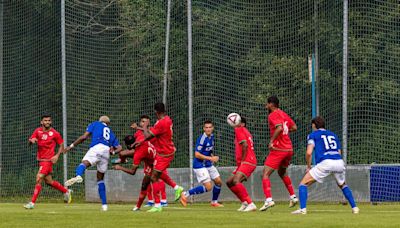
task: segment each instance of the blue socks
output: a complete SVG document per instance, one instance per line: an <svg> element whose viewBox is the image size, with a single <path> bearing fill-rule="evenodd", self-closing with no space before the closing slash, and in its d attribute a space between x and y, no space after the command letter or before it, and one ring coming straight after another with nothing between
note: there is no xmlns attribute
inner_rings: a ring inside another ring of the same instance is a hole
<svg viewBox="0 0 400 228"><path fill-rule="evenodd" d="M306 208L308 194L307 190L307 186L305 185L300 185L299 188L299 195L300 205L300 209L302 209Z"/></svg>
<svg viewBox="0 0 400 228"><path fill-rule="evenodd" d="M217 201L220 194L221 188L221 186L214 185L212 192L212 201Z"/></svg>
<svg viewBox="0 0 400 228"><path fill-rule="evenodd" d="M98 186L98 189L99 195L103 205L107 204L106 195L106 188L103 180L97 182Z"/></svg>
<svg viewBox="0 0 400 228"><path fill-rule="evenodd" d="M86 167L82 162L76 169L76 175L79 176L83 176L84 173L86 169Z"/></svg>
<svg viewBox="0 0 400 228"><path fill-rule="evenodd" d="M196 187L195 187L191 189L188 191L189 195L192 195L201 194L208 191L207 190L203 185L201 185Z"/></svg>
<svg viewBox="0 0 400 228"><path fill-rule="evenodd" d="M351 191L349 187L346 185L344 185L342 189L343 194L348 201L352 208L356 207L356 204Z"/></svg>

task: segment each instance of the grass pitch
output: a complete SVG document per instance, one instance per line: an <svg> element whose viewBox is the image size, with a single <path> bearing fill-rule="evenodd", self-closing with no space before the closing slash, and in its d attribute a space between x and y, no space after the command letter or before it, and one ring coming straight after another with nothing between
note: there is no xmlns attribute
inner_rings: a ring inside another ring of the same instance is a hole
<svg viewBox="0 0 400 228"><path fill-rule="evenodd" d="M38 202L33 210L27 210L22 207L22 203L0 203L0 227L72 227L76 228L83 227L205 227L329 227L400 227L400 204L381 205L359 204L360 214L356 215L352 214L349 206L333 204L309 204L307 215L291 215L290 212L294 210L287 207L287 203L279 203L269 211L244 213L235 211L239 207L239 203L225 203L225 208L212 208L207 204L194 204L184 208L178 204L171 204L160 213L146 213L147 208L142 208L142 212L131 212L133 204L110 204L107 212L100 211L100 204L80 203L67 205L59 203L42 203ZM262 203L258 202L256 206L260 207Z"/></svg>

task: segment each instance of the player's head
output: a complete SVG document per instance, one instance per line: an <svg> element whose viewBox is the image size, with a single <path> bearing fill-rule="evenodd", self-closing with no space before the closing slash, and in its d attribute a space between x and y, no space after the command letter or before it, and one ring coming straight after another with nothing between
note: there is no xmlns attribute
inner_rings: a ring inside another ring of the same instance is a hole
<svg viewBox="0 0 400 228"><path fill-rule="evenodd" d="M52 124L52 118L51 114L47 113L43 113L41 117L41 122L40 122L43 127L47 129L51 128Z"/></svg>
<svg viewBox="0 0 400 228"><path fill-rule="evenodd" d="M205 122L204 120L203 127L204 133L208 136L210 136L212 133L214 129L214 125L212 121L210 120L206 120Z"/></svg>
<svg viewBox="0 0 400 228"><path fill-rule="evenodd" d="M278 108L279 108L279 98L278 100L277 96L273 95L274 96L271 96L267 98L267 102L265 106L268 111L271 112L275 109Z"/></svg>
<svg viewBox="0 0 400 228"><path fill-rule="evenodd" d="M165 112L165 107L164 103L160 102L159 102L155 104L154 107L154 111L156 112L157 116L160 115L164 114L166 111Z"/></svg>
<svg viewBox="0 0 400 228"><path fill-rule="evenodd" d="M325 120L320 116L316 116L318 117L313 118L311 122L312 122L312 126L313 130L317 130L323 128L321 129L325 128Z"/></svg>
<svg viewBox="0 0 400 228"><path fill-rule="evenodd" d="M110 124L110 118L107 116L101 116L99 119L99 121L104 123L108 125Z"/></svg>
<svg viewBox="0 0 400 228"><path fill-rule="evenodd" d="M246 127L247 125L247 121L245 117L241 116L241 123L237 126L241 126Z"/></svg>
<svg viewBox="0 0 400 228"><path fill-rule="evenodd" d="M124 139L125 144L128 150L129 148L129 150L133 149L132 145L133 145L135 141L135 137L131 135L127 135Z"/></svg>
<svg viewBox="0 0 400 228"><path fill-rule="evenodd" d="M150 123L150 117L146 115L142 115L141 117L140 115L140 119L139 126L142 127L146 125L147 127Z"/></svg>

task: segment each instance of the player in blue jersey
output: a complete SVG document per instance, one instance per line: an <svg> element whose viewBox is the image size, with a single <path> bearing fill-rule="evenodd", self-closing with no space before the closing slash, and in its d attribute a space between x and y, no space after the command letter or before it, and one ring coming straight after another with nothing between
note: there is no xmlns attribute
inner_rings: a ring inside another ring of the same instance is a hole
<svg viewBox="0 0 400 228"><path fill-rule="evenodd" d="M359 208L357 207L351 191L345 182L345 165L341 155L341 145L338 136L330 131L325 129L325 122L323 118L318 116L311 120L313 132L308 136L306 156L307 166L306 173L299 186L300 209L296 210L291 214L307 214L306 206L308 193L307 192L307 187L316 182L322 183L325 178L330 175L333 175L336 180L338 186L342 191L352 208L352 213L359 214ZM313 149L315 154L315 161L316 165L311 169L311 164Z"/></svg>
<svg viewBox="0 0 400 228"><path fill-rule="evenodd" d="M206 120L203 125L204 133L200 136L198 138L196 142L195 153L195 157L193 160L193 169L198 181L201 185L193 188L188 191L182 193L180 200L183 206L187 206L187 198L192 195L201 194L212 190L212 197L211 206L216 207L223 207L223 205L218 203L218 199L221 189L222 182L220 176L219 172L213 164L219 160L219 157L213 155L214 143L214 137L213 133L214 127L213 122L209 120ZM214 186L212 185L212 181L214 182Z"/></svg>
<svg viewBox="0 0 400 228"><path fill-rule="evenodd" d="M74 147L83 142L91 136L91 141L90 148L82 159L82 163L76 168L76 176L70 179L65 182L65 186L70 186L76 183L80 183L84 180L82 177L85 171L88 167L96 165L97 167L97 176L98 190L100 198L102 202L102 210L107 211L108 209L106 197L106 191L104 181L104 175L107 169L110 153L113 154L117 153L122 150L122 148L118 140L113 132L109 126L110 125L110 121L109 117L105 116L101 116L98 121L91 123L88 127L85 133L64 150L65 153L70 150Z"/></svg>

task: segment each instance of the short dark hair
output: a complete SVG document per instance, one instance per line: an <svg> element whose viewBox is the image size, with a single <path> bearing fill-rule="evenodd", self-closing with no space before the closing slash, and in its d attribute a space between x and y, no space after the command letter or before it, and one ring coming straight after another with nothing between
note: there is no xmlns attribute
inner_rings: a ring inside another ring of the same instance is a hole
<svg viewBox="0 0 400 228"><path fill-rule="evenodd" d="M128 149L134 149L130 146L135 142L135 137L132 135L129 135L125 136L124 140L125 144Z"/></svg>
<svg viewBox="0 0 400 228"><path fill-rule="evenodd" d="M315 125L317 129L324 128L325 128L325 120L320 116L318 116L312 119L312 124L316 124Z"/></svg>
<svg viewBox="0 0 400 228"><path fill-rule="evenodd" d="M154 110L159 113L165 113L165 107L164 103L160 102L156 103L154 106Z"/></svg>
<svg viewBox="0 0 400 228"><path fill-rule="evenodd" d="M150 117L147 115L141 115L140 117L140 121L142 119L149 119L150 121Z"/></svg>
<svg viewBox="0 0 400 228"><path fill-rule="evenodd" d="M247 124L247 119L245 117L241 116L241 123L245 124L243 125L246 126Z"/></svg>
<svg viewBox="0 0 400 228"><path fill-rule="evenodd" d="M267 103L271 103L274 104L275 107L279 107L279 98L278 100L277 96L274 95L269 97L268 96Z"/></svg>
<svg viewBox="0 0 400 228"><path fill-rule="evenodd" d="M205 120L203 123L203 125L210 124L214 125L212 121L208 119L209 120Z"/></svg>
<svg viewBox="0 0 400 228"><path fill-rule="evenodd" d="M48 117L52 118L51 114L47 112L43 112L45 113L42 113L41 118L42 121L44 118L48 118Z"/></svg>

